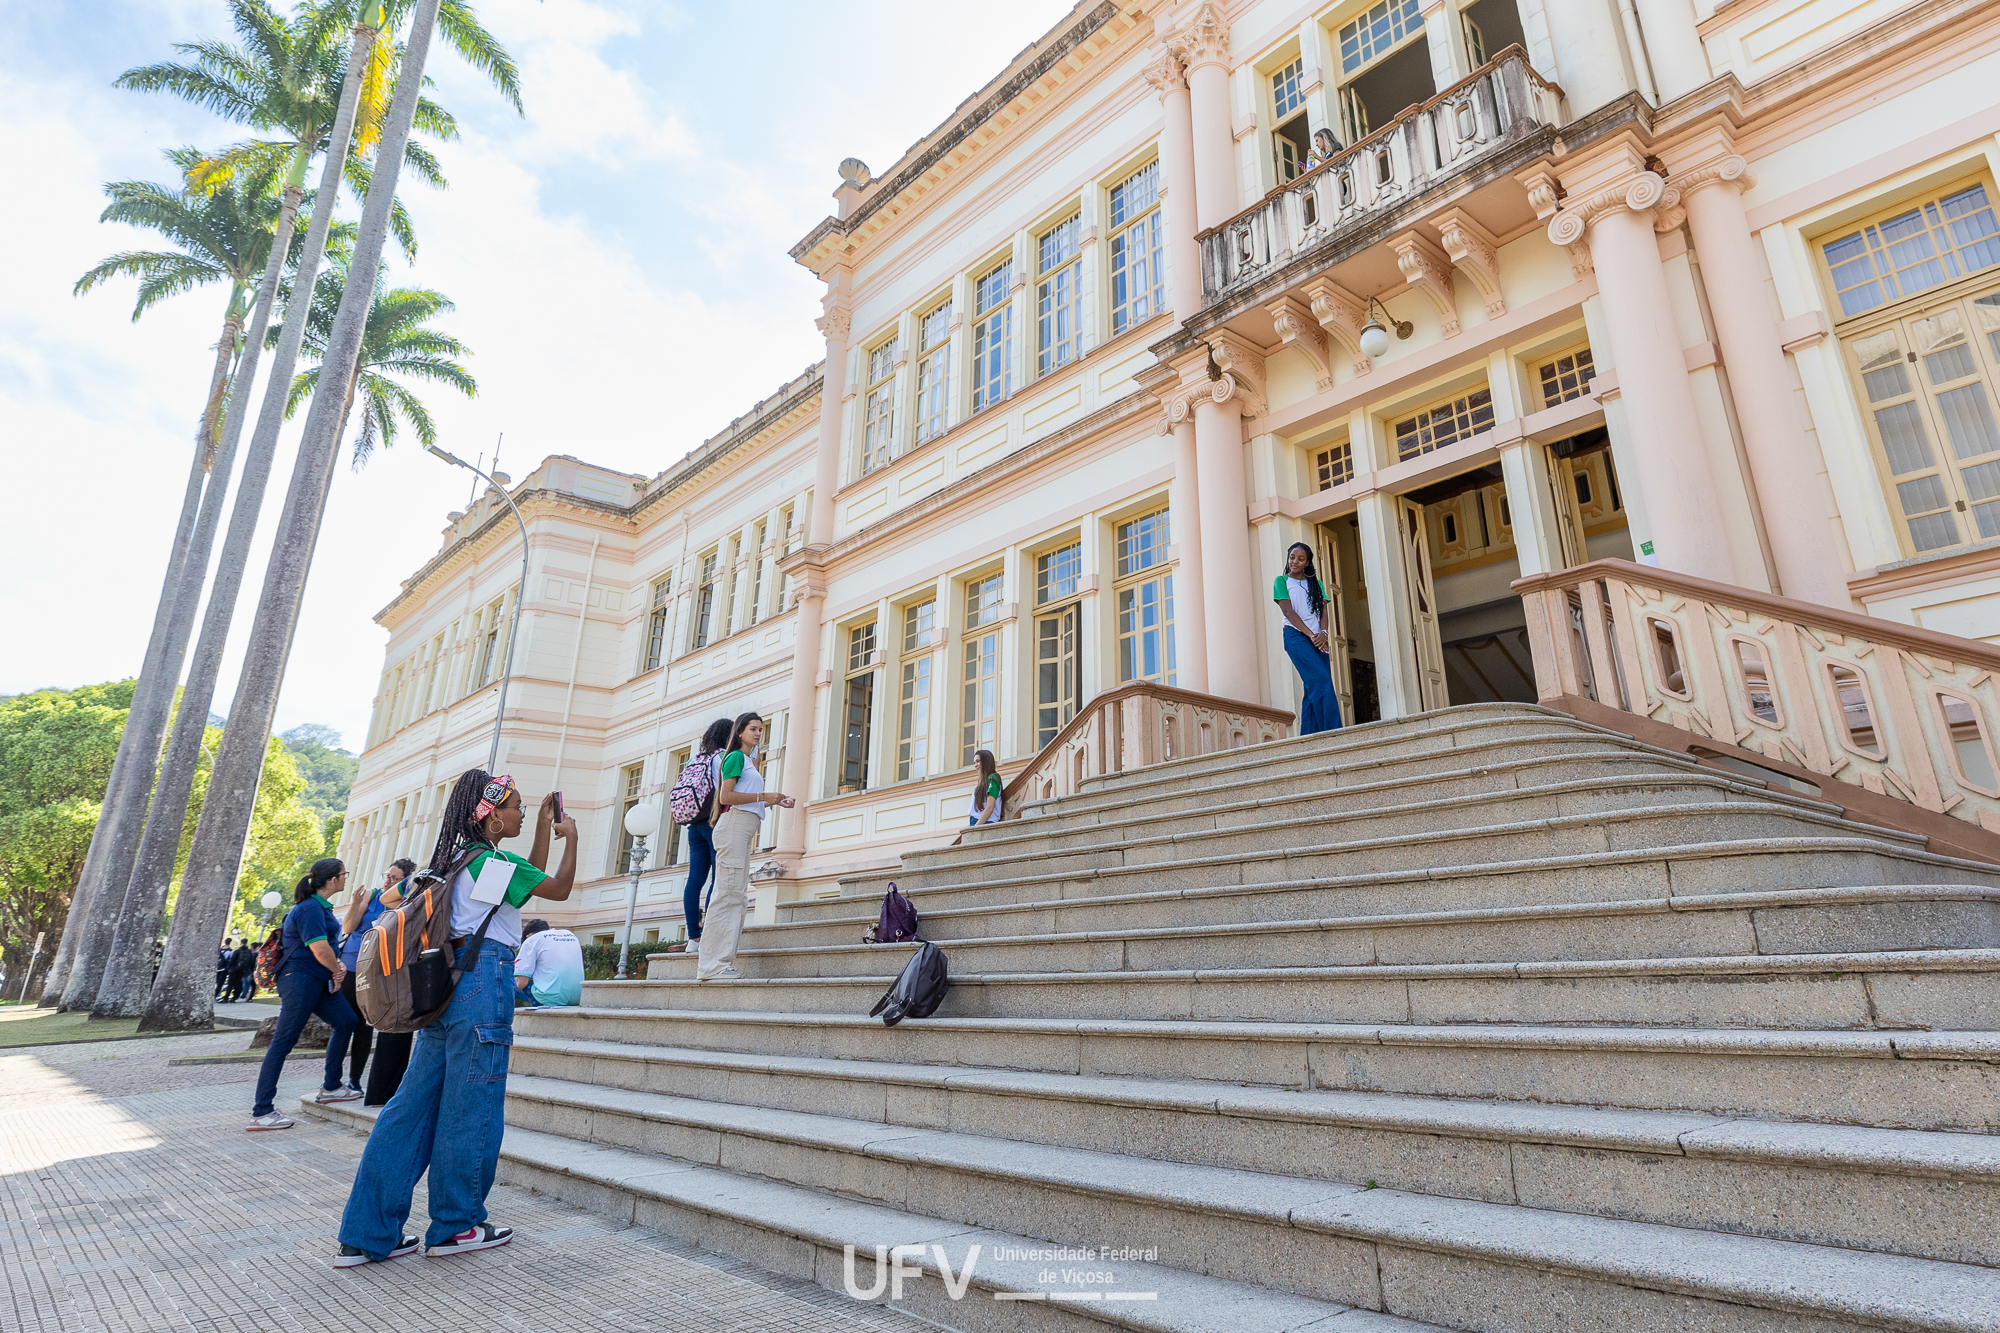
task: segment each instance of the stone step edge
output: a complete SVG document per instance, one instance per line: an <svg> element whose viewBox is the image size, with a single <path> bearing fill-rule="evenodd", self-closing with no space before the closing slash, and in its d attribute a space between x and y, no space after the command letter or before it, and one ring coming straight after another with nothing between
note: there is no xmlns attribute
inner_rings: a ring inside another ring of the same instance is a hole
<svg viewBox="0 0 2000 1333"><path fill-rule="evenodd" d="M931 1281L940 1277L929 1244L950 1241L947 1257L961 1263L969 1245L980 1244L982 1257L971 1276L970 1289L1009 1304L1040 1306L1048 1287L1035 1281L1036 1262L994 1262L986 1255L1045 1247L1043 1240L954 1223L767 1179L511 1126L504 1129L499 1180L566 1199L559 1182L572 1179L583 1187L571 1201L601 1213L602 1192L626 1197L628 1206L611 1215L632 1222L637 1198L653 1199L749 1230L753 1238L776 1235L813 1247L813 1271L789 1273L833 1290L842 1290L845 1245L857 1247L857 1281L872 1282L874 1248L884 1240L927 1247L905 1260ZM1213 1333L1217 1306L1227 1309L1231 1327L1252 1333L1451 1333L1434 1325L1168 1267L1120 1261L1121 1283L1157 1289L1158 1300L1142 1302L1059 1302L1064 1314L1136 1333ZM299 1113L366 1134L380 1109L345 1104L321 1106L303 1098ZM758 1265L768 1264L770 1251L749 1242L730 1247L728 1231L699 1238L703 1246Z"/></svg>
<svg viewBox="0 0 2000 1333"><path fill-rule="evenodd" d="M1619 789L1704 787L1725 794L1758 798L1753 802L1718 800L1679 803L1663 808L1677 812L1724 806L1778 808L1846 826L1856 826L1919 845L1926 844L1924 836L1844 817L1842 807L1790 793L1777 793L1712 770L1700 769L1686 773L1624 774L1595 778L1578 778L1526 787L1504 788L1367 808L1338 815L1342 821L1412 816L1426 811L1507 804L1522 799ZM1301 793L1211 805L1198 812L1181 810L1137 815L1113 825L1102 821L1056 829L1040 821L1022 825L1000 824L1000 832L980 834L973 842L913 851L905 856L905 873L1038 858L1046 852L1005 850L1013 843L1079 835L1090 830L1128 830L1187 818L1194 813L1230 814L1280 808L1307 801L1364 794L1364 788L1335 786ZM1188 833L1122 838L1115 846L1148 846L1189 838L1223 836L1252 830L1252 825L1235 825ZM1533 767L1543 761L1524 761L1425 777L1425 786L1442 779ZM1336 816L1314 815L1283 819L1253 827L1273 830L1331 822ZM1074 849L1078 853L1100 850L1107 844L1091 843ZM1383 785L1398 790L1416 785L1415 780ZM1634 807L1616 814L1636 813L1648 807ZM1500 826L1461 825L1472 829Z"/></svg>
<svg viewBox="0 0 2000 1333"><path fill-rule="evenodd" d="M1272 981L1488 980L1661 976L1741 976L1929 972L1979 973L2000 971L2000 948L1780 955L1730 955L1673 958L1421 964L1173 969L1053 972L951 972L951 985L1088 985L1183 982L1212 984ZM842 986L885 990L897 977L891 972L880 976L742 977L698 981L692 978L642 978L625 982L593 982L589 985L647 985L708 988ZM915 950L913 943L864 947Z"/></svg>
<svg viewBox="0 0 2000 1333"><path fill-rule="evenodd" d="M1928 837L1850 820L1813 809L1785 807L1761 801L1711 800L1691 802L1672 802L1482 824L1441 825L1410 833L1391 833L1330 843L1280 843L1277 850L1236 855L1236 860L1266 860L1285 855L1320 855L1520 834L1542 830L1562 831L1606 825L1632 825L1672 818L1783 818L1803 828L1829 829L1927 850ZM1264 833L1280 840L1287 831L1320 829L1335 821L1327 816L1305 814L1268 823L1161 834L989 857L969 855L935 866L921 865L903 870L901 875L971 874L1072 856L1084 857L1136 848L1175 848ZM1448 798L1362 814L1359 819L1459 808L1467 803L1460 798ZM1212 857L1172 857L1140 863L1149 867L1200 865L1217 859ZM1504 807L1520 797L1537 795L1531 790L1493 794L1503 798L1480 803ZM1567 783L1567 790L1602 790L1614 783Z"/></svg>
<svg viewBox="0 0 2000 1333"><path fill-rule="evenodd" d="M801 1056L770 1056L570 1038L516 1037L515 1050L580 1059L675 1065L813 1081L890 1084L921 1089L1264 1121L1614 1151L1905 1177L2000 1183L2000 1136L1681 1112L1505 1102L1333 1089L1276 1089L1189 1080L1154 1080L1103 1075L1033 1074L998 1068L975 1069ZM743 1106L727 1096L702 1097L680 1093L695 1100Z"/></svg>
<svg viewBox="0 0 2000 1333"><path fill-rule="evenodd" d="M1688 861L1768 855L1840 852L1880 856L1935 868L1961 870L2000 880L1995 866L1879 843L1867 838L1802 838L1798 839L1755 839L1527 858L1470 865L1420 867L1329 876L1202 885L1189 888L1148 890L928 908L931 915L1014 913L1078 907L1230 897L1257 893L1369 887L1577 869L1589 870L1661 861ZM832 904L862 908L865 915L798 917L778 925L821 925L836 921L873 922L879 913L879 898L842 896L803 900L785 906L822 907ZM916 888L910 892L911 901L1036 882L1025 878L950 887ZM1100 872L1095 870L1043 878L1060 883L1095 879ZM1160 867L1118 868L1118 874L1137 873Z"/></svg>
<svg viewBox="0 0 2000 1333"><path fill-rule="evenodd" d="M2000 1062L2000 1031L1851 1030L1599 1027L1482 1024L1430 1025L1300 1023L1227 1020L1038 1019L971 1017L933 1017L904 1020L922 1030L980 1034L1247 1042L1398 1047L1714 1055L1724 1057L1847 1058ZM695 1010L646 1007L575 1006L541 1011L545 1015L720 1025L881 1030L880 1020L861 1014L798 1013L779 1010ZM663 982L631 981L587 984L632 987L665 986ZM530 1023L541 1015L522 1015Z"/></svg>
<svg viewBox="0 0 2000 1333"><path fill-rule="evenodd" d="M2000 889L1977 886L1882 886L1878 887L1779 890L1737 895L1715 894L1410 913L1245 922L1200 923L1195 925L965 937L934 941L952 949L1003 945L1216 938L1277 934L1578 920L1814 906L1876 905L1894 902L2000 901ZM797 956L829 951L903 947L899 944L869 944L858 939L833 943L739 948L739 956ZM874 924L871 918L856 917L747 926L742 934L745 941L767 934L831 928L846 923L858 928ZM692 959L691 953L681 951L646 954L646 959ZM978 909L949 909L936 915L971 914Z"/></svg>
<svg viewBox="0 0 2000 1333"><path fill-rule="evenodd" d="M1845 1317L1896 1329L2000 1329L2000 1270L1975 1265L1383 1189L998 1139L943 1130L909 1130L811 1113L741 1108L721 1133L822 1153L938 1169L985 1180L1021 1182L1052 1192L1090 1196L1141 1209L1194 1214L1375 1244L1386 1243L1490 1263L1531 1266L1584 1279L1822 1317ZM584 1110L714 1130L711 1102L529 1077L509 1094ZM1050 1235L1052 1244L1083 1244L1089 1238ZM1512 1231L1511 1244L1490 1238Z"/></svg>

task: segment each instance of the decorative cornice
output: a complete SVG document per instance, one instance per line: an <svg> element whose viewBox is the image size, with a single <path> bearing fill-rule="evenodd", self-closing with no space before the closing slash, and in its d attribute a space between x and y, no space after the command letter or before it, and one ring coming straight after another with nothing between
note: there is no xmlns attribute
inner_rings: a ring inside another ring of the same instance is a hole
<svg viewBox="0 0 2000 1333"><path fill-rule="evenodd" d="M1325 392L1332 388L1333 378L1328 356L1328 341L1311 310L1296 297L1286 296L1267 306L1276 330L1286 346L1297 348L1314 367L1316 392Z"/></svg>
<svg viewBox="0 0 2000 1333"><path fill-rule="evenodd" d="M1461 333L1451 281L1451 261L1445 253L1421 234L1413 230L1393 238L1391 244L1397 258L1397 265L1408 283L1419 288L1430 298L1439 312L1442 336L1449 338Z"/></svg>
<svg viewBox="0 0 2000 1333"><path fill-rule="evenodd" d="M1166 39L1168 48L1180 56L1189 71L1206 64L1218 64L1227 67L1228 47L1228 28L1213 4L1204 4L1190 20Z"/></svg>

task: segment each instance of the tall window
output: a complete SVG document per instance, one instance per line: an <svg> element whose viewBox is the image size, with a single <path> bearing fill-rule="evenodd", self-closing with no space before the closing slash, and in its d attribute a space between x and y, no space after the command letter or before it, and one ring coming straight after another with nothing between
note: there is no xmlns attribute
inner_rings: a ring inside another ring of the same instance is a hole
<svg viewBox="0 0 2000 1333"><path fill-rule="evenodd" d="M1080 702L1080 606L1077 600L1082 564L1080 543L1074 543L1036 557L1036 581L1037 749L1048 744L1075 715Z"/></svg>
<svg viewBox="0 0 2000 1333"><path fill-rule="evenodd" d="M2000 289L1937 308L1931 305L1922 317L1902 320L1846 341L1867 404L1864 412L1905 525L1910 548L1917 553L2000 536L2000 427L1992 403L2000 384Z"/></svg>
<svg viewBox="0 0 2000 1333"><path fill-rule="evenodd" d="M709 644L715 596L715 580L718 552L712 551L702 557L701 571L696 597L695 622L692 647L698 649Z"/></svg>
<svg viewBox="0 0 2000 1333"><path fill-rule="evenodd" d="M664 657L666 637L671 613L670 598L671 576L656 581L652 588L651 606L648 617L647 646L644 669L649 671L660 666Z"/></svg>
<svg viewBox="0 0 2000 1333"><path fill-rule="evenodd" d="M1162 218L1157 161L1144 166L1110 191L1110 224L1115 229L1110 242L1110 256L1114 333L1120 333L1157 313L1164 303Z"/></svg>
<svg viewBox="0 0 2000 1333"><path fill-rule="evenodd" d="M1168 512L1165 508L1118 526L1117 533L1117 605L1120 681L1149 680L1171 685L1175 679L1172 575L1166 564L1171 531Z"/></svg>
<svg viewBox="0 0 2000 1333"><path fill-rule="evenodd" d="M1315 453L1316 489L1322 491L1352 480L1353 472L1351 441L1342 441Z"/></svg>
<svg viewBox="0 0 2000 1333"><path fill-rule="evenodd" d="M1080 250L1081 214L1062 222L1038 238L1037 337L1037 375L1046 374L1075 358L1079 354L1081 266Z"/></svg>
<svg viewBox="0 0 2000 1333"><path fill-rule="evenodd" d="M997 740L1000 634L997 624L1001 611L1002 579L998 573L966 584L966 612L964 625L961 715L961 766L970 766L978 749L994 750Z"/></svg>
<svg viewBox="0 0 2000 1333"><path fill-rule="evenodd" d="M1489 388L1482 387L1470 393L1441 401L1395 423L1393 431L1398 460L1406 460L1457 443L1491 427L1495 420Z"/></svg>
<svg viewBox="0 0 2000 1333"><path fill-rule="evenodd" d="M872 715L874 699L874 658L877 640L876 623L850 628L845 686L845 726L839 791L846 792L866 790L868 783L868 758L872 735Z"/></svg>
<svg viewBox="0 0 2000 1333"><path fill-rule="evenodd" d="M983 410L1011 393L1012 343L1012 305L1010 299L1014 267L1010 258L978 279L975 288L974 366L973 405L975 411Z"/></svg>
<svg viewBox="0 0 2000 1333"><path fill-rule="evenodd" d="M897 781L920 779L929 775L929 749L933 659L932 642L937 606L934 598L904 609L899 674L897 740Z"/></svg>
<svg viewBox="0 0 2000 1333"><path fill-rule="evenodd" d="M2000 264L2000 228L1985 184L1978 184L1919 202L1821 246L1844 319Z"/></svg>
<svg viewBox="0 0 2000 1333"><path fill-rule="evenodd" d="M764 588L766 563L763 550L767 537L767 526L761 522L752 527L749 555L750 566L749 575L749 591L746 625L753 626L760 620L765 593Z"/></svg>
<svg viewBox="0 0 2000 1333"><path fill-rule="evenodd" d="M486 628L481 653L481 664L477 680L480 686L491 683L500 667L501 654L500 633L500 623L504 600L495 602L487 608L485 619Z"/></svg>
<svg viewBox="0 0 2000 1333"><path fill-rule="evenodd" d="M862 469L864 474L887 464L892 455L895 426L894 374L900 339L893 337L868 353Z"/></svg>
<svg viewBox="0 0 2000 1333"><path fill-rule="evenodd" d="M951 357L950 334L953 305L948 301L919 320L919 359L917 373L916 439L921 442L943 434L949 427L951 376Z"/></svg>
<svg viewBox="0 0 2000 1333"><path fill-rule="evenodd" d="M1589 385L1595 374L1591 349L1586 345L1561 354L1542 363L1537 369L1543 408L1579 398L1590 392Z"/></svg>
<svg viewBox="0 0 2000 1333"><path fill-rule="evenodd" d="M643 763L624 768L622 775L620 834L620 847L615 873L622 875L630 874L633 869L633 855L636 839L631 833L624 831L623 817L640 803L640 794L643 772Z"/></svg>
<svg viewBox="0 0 2000 1333"><path fill-rule="evenodd" d="M1270 76L1272 140L1277 181L1281 183L1291 180L1303 172L1306 158L1310 155L1309 127L1305 111L1303 60L1301 55Z"/></svg>
<svg viewBox="0 0 2000 1333"><path fill-rule="evenodd" d="M1343 74L1352 74L1395 48L1405 40L1422 32L1424 26L1418 0L1384 0L1338 30L1338 43Z"/></svg>

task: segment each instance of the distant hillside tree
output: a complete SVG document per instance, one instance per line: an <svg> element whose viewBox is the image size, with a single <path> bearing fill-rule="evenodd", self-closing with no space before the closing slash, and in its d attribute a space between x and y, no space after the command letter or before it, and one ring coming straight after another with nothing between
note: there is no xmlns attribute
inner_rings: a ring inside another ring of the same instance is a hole
<svg viewBox="0 0 2000 1333"><path fill-rule="evenodd" d="M317 812L322 819L345 813L359 760L353 753L339 747L341 733L327 725L308 723L293 728L279 736L285 748L292 756L306 782L303 803Z"/></svg>

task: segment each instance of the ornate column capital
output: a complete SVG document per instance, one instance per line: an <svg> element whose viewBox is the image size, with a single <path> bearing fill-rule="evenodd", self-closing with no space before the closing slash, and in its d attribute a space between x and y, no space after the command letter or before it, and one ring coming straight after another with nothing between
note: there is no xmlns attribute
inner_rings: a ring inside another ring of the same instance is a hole
<svg viewBox="0 0 2000 1333"><path fill-rule="evenodd" d="M1143 73L1148 83L1163 100L1172 92L1185 92L1187 88L1186 72L1181 58L1171 46L1163 46L1149 61Z"/></svg>
<svg viewBox="0 0 2000 1333"><path fill-rule="evenodd" d="M1227 68L1228 44L1228 28L1214 4L1203 4L1186 23L1166 38L1168 49L1179 56L1189 71L1206 64L1217 64Z"/></svg>
<svg viewBox="0 0 2000 1333"><path fill-rule="evenodd" d="M1243 415L1260 416L1267 411L1264 356L1257 346L1228 331L1221 330L1212 334L1203 346L1182 354L1171 364L1177 382L1160 381L1149 388L1162 402L1166 418L1160 433L1168 433L1173 425L1187 419L1202 400L1234 405Z"/></svg>
<svg viewBox="0 0 2000 1333"><path fill-rule="evenodd" d="M1754 188L1757 182L1756 177L1749 172L1747 160L1739 154L1731 153L1692 168L1677 171L1671 179L1684 198L1705 187L1717 185L1741 192Z"/></svg>
<svg viewBox="0 0 2000 1333"><path fill-rule="evenodd" d="M836 306L827 308L822 316L816 318L815 324L828 343L845 346L851 333L851 314L846 308Z"/></svg>
<svg viewBox="0 0 2000 1333"><path fill-rule="evenodd" d="M1589 229L1599 218L1621 209L1652 215L1656 226L1662 214L1670 215L1679 205L1681 191L1650 170L1642 169L1582 197L1570 196L1548 224L1547 235L1552 243L1567 247L1585 240ZM1678 225L1677 217L1668 225Z"/></svg>

